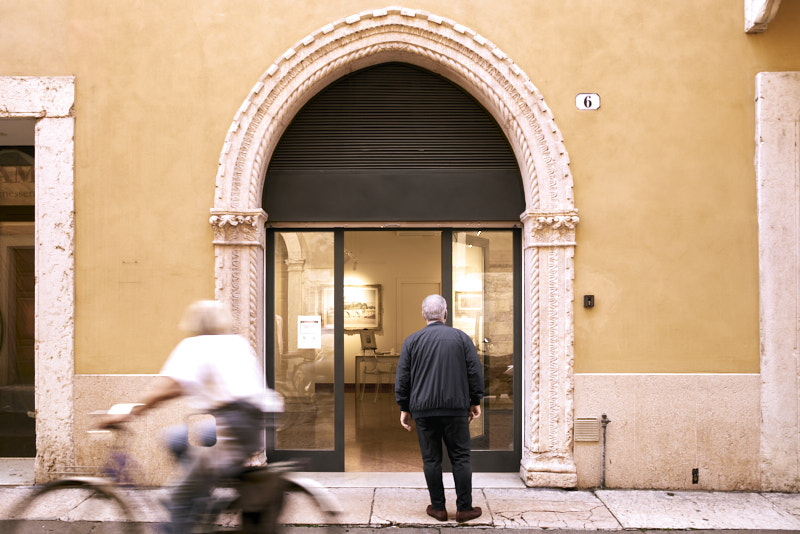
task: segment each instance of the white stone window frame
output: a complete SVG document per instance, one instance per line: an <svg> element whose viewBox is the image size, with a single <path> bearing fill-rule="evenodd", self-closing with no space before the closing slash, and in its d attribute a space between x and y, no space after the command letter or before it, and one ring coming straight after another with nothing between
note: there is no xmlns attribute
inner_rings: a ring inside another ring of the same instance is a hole
<svg viewBox="0 0 800 534"><path fill-rule="evenodd" d="M761 486L764 491L797 491L800 487L800 367L798 361L800 342L800 72L763 72L756 75L756 169L758 204L760 319L761 352L760 359L761 394Z"/></svg>
<svg viewBox="0 0 800 534"><path fill-rule="evenodd" d="M73 391L74 365L74 246L74 123L75 77L0 77L0 118L29 118L35 120L35 360L36 445L35 482L44 482L66 467L74 464Z"/></svg>
<svg viewBox="0 0 800 534"><path fill-rule="evenodd" d="M390 61L408 62L442 75L471 94L489 111L503 130L515 154L522 177L527 210L520 216L523 226L523 442L520 475L529 486L576 487L577 477L573 454L573 296L575 229L579 220L573 199L573 182L563 138L544 99L525 73L499 48L483 36L457 22L422 11L400 7L392 7L359 13L331 23L296 43L266 70L236 113L221 152L210 222L214 232L216 298L230 303L239 332L245 335L260 355L264 353L265 275L264 255L266 214L262 209L261 195L268 163L278 141L297 112L309 99L336 79L355 70Z"/></svg>

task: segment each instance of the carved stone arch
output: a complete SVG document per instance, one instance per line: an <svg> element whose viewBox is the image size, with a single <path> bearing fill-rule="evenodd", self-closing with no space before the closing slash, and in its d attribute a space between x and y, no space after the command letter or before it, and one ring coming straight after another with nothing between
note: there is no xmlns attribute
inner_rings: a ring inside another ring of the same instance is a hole
<svg viewBox="0 0 800 534"><path fill-rule="evenodd" d="M446 77L474 96L493 116L507 136L519 164L527 209L521 216L523 227L525 301L523 374L524 402L522 477L530 485L572 487L578 483L572 454L573 331L572 302L574 235L578 217L574 206L569 159L559 130L541 94L526 75L502 50L478 33L451 20L425 12L399 7L391 7L352 15L319 29L291 47L266 70L236 113L220 157L211 222L215 232L216 296L230 303L240 329L259 351L263 351L264 275L264 224L268 215L261 210L261 196L267 167L275 146L297 112L312 96L343 75L375 64L396 61L414 64Z"/></svg>

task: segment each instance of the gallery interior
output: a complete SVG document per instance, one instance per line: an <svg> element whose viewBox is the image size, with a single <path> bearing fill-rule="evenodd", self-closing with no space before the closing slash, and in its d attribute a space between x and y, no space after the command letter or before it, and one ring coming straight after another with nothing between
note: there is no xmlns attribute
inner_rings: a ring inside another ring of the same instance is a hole
<svg viewBox="0 0 800 534"><path fill-rule="evenodd" d="M453 231L407 229L403 230L357 230L343 232L343 246L340 251L343 331L341 364L343 368L344 465L346 471L416 471L421 468L416 433L405 431L399 424L400 413L393 394L396 363L405 337L426 325L421 313L421 301L429 294L442 293L442 242L449 238L452 309L448 310L452 324L470 335L483 362L487 388L482 417L472 423L473 449L513 450L513 352L514 344L513 311L513 230ZM335 277L336 241L332 231L275 231L274 236L274 386L286 399L287 409L277 427L275 448L279 450L322 451L335 449L336 378Z"/></svg>

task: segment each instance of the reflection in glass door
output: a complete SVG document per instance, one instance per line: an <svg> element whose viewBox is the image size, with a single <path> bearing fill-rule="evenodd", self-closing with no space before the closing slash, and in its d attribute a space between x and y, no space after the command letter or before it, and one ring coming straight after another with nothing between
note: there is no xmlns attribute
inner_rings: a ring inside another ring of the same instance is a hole
<svg viewBox="0 0 800 534"><path fill-rule="evenodd" d="M482 405L482 415L470 425L473 453L476 458L491 458L489 464L499 468L510 461L512 468L518 460L514 455L519 435L519 416L515 416L515 367L519 345L518 262L517 232L503 230L479 231L453 231L452 236L452 291L451 318L453 326L464 331L472 338L483 364L485 384L485 395ZM508 454L484 455L480 451L508 451ZM509 457L504 463L498 459Z"/></svg>
<svg viewBox="0 0 800 534"><path fill-rule="evenodd" d="M285 451L304 451L301 455L322 463L318 468L335 466L337 462L331 460L336 448L336 420L335 337L336 316L334 312L335 264L335 232L275 232L272 237L273 307L274 326L273 337L273 361L270 374L275 390L285 398L285 412L278 418L274 440L274 458L280 459Z"/></svg>

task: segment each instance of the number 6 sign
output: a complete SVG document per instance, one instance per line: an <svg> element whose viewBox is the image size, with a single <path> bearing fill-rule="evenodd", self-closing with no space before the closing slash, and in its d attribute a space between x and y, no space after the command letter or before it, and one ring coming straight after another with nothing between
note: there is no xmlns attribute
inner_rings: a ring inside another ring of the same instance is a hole
<svg viewBox="0 0 800 534"><path fill-rule="evenodd" d="M580 93L576 95L576 101L575 99L576 107L580 110L595 110L599 109L600 105L600 95L593 93Z"/></svg>

